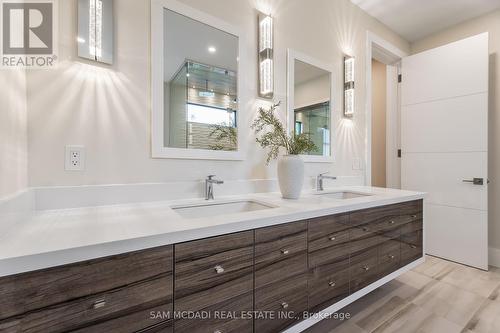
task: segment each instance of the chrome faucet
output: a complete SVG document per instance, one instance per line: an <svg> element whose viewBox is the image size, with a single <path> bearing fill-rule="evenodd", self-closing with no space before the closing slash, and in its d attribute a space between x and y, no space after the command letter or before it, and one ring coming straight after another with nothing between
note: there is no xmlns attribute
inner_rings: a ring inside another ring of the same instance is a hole
<svg viewBox="0 0 500 333"><path fill-rule="evenodd" d="M337 177L331 176L324 176L329 172L324 172L326 173L320 173L316 178L316 190L319 191L323 191L324 189L323 184L323 180L326 179L330 179L334 180L338 178Z"/></svg>
<svg viewBox="0 0 500 333"><path fill-rule="evenodd" d="M205 200L214 200L214 195L213 184L221 184L225 183L221 180L214 179L215 175L209 175L205 181Z"/></svg>

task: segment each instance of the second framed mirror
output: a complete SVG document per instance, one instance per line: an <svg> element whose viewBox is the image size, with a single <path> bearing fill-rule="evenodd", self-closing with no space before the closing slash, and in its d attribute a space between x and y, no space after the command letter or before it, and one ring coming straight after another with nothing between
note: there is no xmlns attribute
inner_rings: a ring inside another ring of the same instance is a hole
<svg viewBox="0 0 500 333"><path fill-rule="evenodd" d="M304 54L290 49L288 49L287 74L287 115L289 132L293 132L297 134L306 133L315 144L317 149L302 156L305 162L321 162L328 163L333 161L332 154L332 117L333 95L333 72L331 66Z"/></svg>

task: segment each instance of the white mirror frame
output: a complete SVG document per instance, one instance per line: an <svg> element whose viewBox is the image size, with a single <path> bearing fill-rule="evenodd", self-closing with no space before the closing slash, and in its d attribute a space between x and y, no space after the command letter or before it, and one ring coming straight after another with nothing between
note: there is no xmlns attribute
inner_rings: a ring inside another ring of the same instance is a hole
<svg viewBox="0 0 500 333"><path fill-rule="evenodd" d="M245 68L241 60L245 44L240 29L219 19L191 7L185 5L175 0L151 0L151 85L152 117L151 121L152 141L152 158L188 159L213 160L243 160L244 142L244 124L241 114L242 106L246 105L242 97L241 92L245 90L242 88L241 69ZM205 24L238 37L238 50L239 58L237 71L238 75L237 80L238 112L237 111L238 137L238 144L237 151L221 151L198 149L173 148L164 146L164 42L164 9L168 9Z"/></svg>
<svg viewBox="0 0 500 333"><path fill-rule="evenodd" d="M314 163L330 163L334 162L333 151L334 142L333 144L334 130L333 124L334 114L334 103L333 99L335 95L334 82L334 71L332 66L309 56L292 49L287 49L287 120L288 132L291 134L294 130L294 96L295 92L294 85L295 79L294 75L295 65L295 60L303 62L322 69L330 73L330 143L330 156L302 155L301 156L305 162Z"/></svg>

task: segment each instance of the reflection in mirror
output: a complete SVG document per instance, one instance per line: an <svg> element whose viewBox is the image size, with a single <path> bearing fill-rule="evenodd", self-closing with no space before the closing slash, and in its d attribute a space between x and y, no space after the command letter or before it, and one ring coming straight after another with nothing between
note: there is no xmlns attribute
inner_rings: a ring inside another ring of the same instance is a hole
<svg viewBox="0 0 500 333"><path fill-rule="evenodd" d="M307 154L308 155L330 156L331 148L331 107L331 73L327 71L298 60L294 58L294 103L293 107L294 119L294 130L296 134L307 133L318 149Z"/></svg>
<svg viewBox="0 0 500 333"><path fill-rule="evenodd" d="M238 43L238 37L182 15L165 8L164 13L164 121L164 147L196 149L234 151L238 149L237 135L238 103L237 89Z"/></svg>

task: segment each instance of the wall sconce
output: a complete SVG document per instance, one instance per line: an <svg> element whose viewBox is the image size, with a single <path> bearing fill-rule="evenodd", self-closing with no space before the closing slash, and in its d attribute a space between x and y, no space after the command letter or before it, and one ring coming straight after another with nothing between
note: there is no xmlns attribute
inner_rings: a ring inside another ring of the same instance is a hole
<svg viewBox="0 0 500 333"><path fill-rule="evenodd" d="M273 98L274 90L274 79L273 56L273 20L271 16L260 13L258 16L258 30L259 48L258 52L259 70L259 97L266 98Z"/></svg>
<svg viewBox="0 0 500 333"><path fill-rule="evenodd" d="M344 117L351 117L354 115L355 99L354 95L355 91L355 58L350 56L344 56Z"/></svg>
<svg viewBox="0 0 500 333"><path fill-rule="evenodd" d="M78 35L77 39L78 45L78 56L84 58L108 64L113 64L114 43L113 40L113 0L78 0Z"/></svg>

